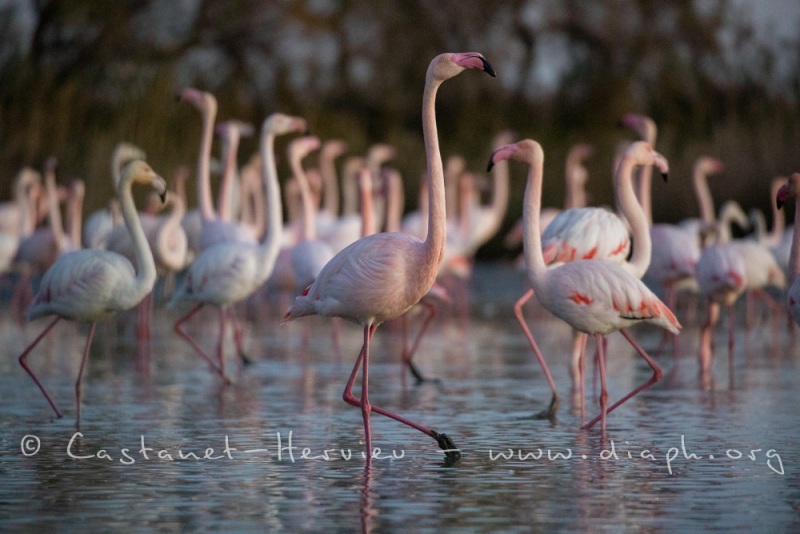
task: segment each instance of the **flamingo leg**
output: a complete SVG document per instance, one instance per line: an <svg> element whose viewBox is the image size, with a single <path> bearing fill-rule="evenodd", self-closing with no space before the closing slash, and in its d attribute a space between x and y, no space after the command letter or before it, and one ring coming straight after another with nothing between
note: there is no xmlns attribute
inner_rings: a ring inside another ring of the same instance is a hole
<svg viewBox="0 0 800 534"><path fill-rule="evenodd" d="M447 435L422 426L403 417L376 406L370 405L369 411L388 417L413 428L433 438L445 452L447 457L451 459L456 459L460 457L460 451L453 442ZM361 401L353 396L352 389L359 370L362 366L362 362L368 358L368 341L372 338L378 325L365 326L365 342L357 359L355 365L346 385L342 398L347 404L357 407L361 407Z"/></svg>
<svg viewBox="0 0 800 534"><path fill-rule="evenodd" d="M522 306L533 297L534 293L533 289L529 289L514 305L514 313L521 327L527 338L530 345L544 372L552 393L551 401L549 407L545 410L533 416L538 419L549 419L553 418L558 408L559 400L555 385L547 365L528 327L523 314Z"/></svg>
<svg viewBox="0 0 800 534"><path fill-rule="evenodd" d="M623 329L618 330L645 360L654 372L650 379L636 388L616 402L607 409L605 413L610 413L619 406L632 397L660 380L663 376L663 371L649 355L644 350L639 344L635 342L629 334ZM599 417L589 422L585 428L591 427L598 421Z"/></svg>
<svg viewBox="0 0 800 534"><path fill-rule="evenodd" d="M413 357L417 350L420 344L422 339L430 324L437 314L437 308L435 304L423 300L418 303L422 305L427 309L428 313L421 326L409 350L406 350L405 330L403 337L403 361L411 373L415 378L418 384L425 382L440 382L440 379L433 379L425 377L419 370L413 362ZM403 325L408 324L404 314Z"/></svg>
<svg viewBox="0 0 800 534"><path fill-rule="evenodd" d="M55 325L60 319L60 317L55 317L48 325L34 340L23 352L19 357L19 363L23 368L32 378L49 403L56 414L57 418L61 418L62 415L46 390L43 385L30 368L27 363L27 358L29 354L33 349L46 335Z"/></svg>
<svg viewBox="0 0 800 534"><path fill-rule="evenodd" d="M595 334L597 355L596 359L599 370L601 388L601 392L599 396L600 415L598 417L601 422L601 431L604 435L606 431L606 419L608 411L607 407L608 401L608 396L605 363L604 352L605 346L603 334ZM589 429L596 422L597 418L583 428Z"/></svg>
<svg viewBox="0 0 800 534"><path fill-rule="evenodd" d="M249 365L254 362L248 357L243 348L244 344L244 326L238 319L236 313L235 306L232 305L229 309L230 318L233 326L233 330L234 342L239 356L243 365Z"/></svg>
<svg viewBox="0 0 800 534"><path fill-rule="evenodd" d="M223 379L228 380L224 373L208 354L199 346L199 344L182 329L182 325L198 312L204 305L204 303L199 303L176 322L174 326L174 329L178 335L190 344L197 354L203 358Z"/></svg>
<svg viewBox="0 0 800 534"><path fill-rule="evenodd" d="M80 425L82 390L82 378L86 362L87 362L90 348L95 332L96 326L96 322L91 322L87 336L87 339L82 358L75 386L76 400L77 425Z"/></svg>
<svg viewBox="0 0 800 534"><path fill-rule="evenodd" d="M580 340L579 359L579 378L580 382L579 389L580 411L581 424L583 424L585 417L585 386L586 358L585 356L588 339L588 334L582 333L576 337L575 340Z"/></svg>
<svg viewBox="0 0 800 534"><path fill-rule="evenodd" d="M370 417L371 406L368 397L368 377L369 355L369 345L375 330L371 326L365 328L364 335L364 354L362 362L362 367L361 400L360 400L362 416L364 424L365 436L365 444L367 455L367 463L371 462L373 452L371 444Z"/></svg>
<svg viewBox="0 0 800 534"><path fill-rule="evenodd" d="M728 320L729 338L728 342L729 372L729 382L732 387L734 383L734 355L735 333L735 311L734 306L728 306Z"/></svg>

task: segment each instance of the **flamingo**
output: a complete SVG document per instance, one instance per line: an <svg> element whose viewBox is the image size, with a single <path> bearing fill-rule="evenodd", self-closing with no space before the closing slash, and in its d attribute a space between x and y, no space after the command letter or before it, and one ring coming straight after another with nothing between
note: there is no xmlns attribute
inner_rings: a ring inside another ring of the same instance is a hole
<svg viewBox="0 0 800 534"><path fill-rule="evenodd" d="M379 325L404 314L432 288L443 255L446 229L444 178L435 117L435 99L439 88L444 81L457 75L466 69L479 69L493 76L494 72L487 60L479 53L445 53L435 57L428 66L423 96L422 123L428 171L429 211L427 236L424 241L403 233L378 233L360 239L337 254L322 270L314 282L298 297L285 315L285 321L309 315L345 318L363 326L363 345L345 388L343 399L348 404L361 408L368 465L372 457L370 415L373 411L412 427L434 439L449 456L457 456L458 452L450 437L371 404L368 395L368 371L370 343ZM352 389L360 368L362 372L361 399L354 398Z"/></svg>
<svg viewBox="0 0 800 534"><path fill-rule="evenodd" d="M176 290L170 303L171 307L182 301L196 302L193 307L175 323L174 328L178 335L187 341L202 358L225 380L223 346L228 318L232 315L232 305L245 299L268 279L273 270L280 245L283 224L274 148L275 136L306 130L306 123L304 119L275 112L264 120L261 131L260 150L262 162L262 177L269 217L267 231L258 245L233 241L220 242L204 250L189 267L183 282ZM217 364L182 328L183 324L198 312L206 303L219 307L220 330L217 347ZM234 323L234 338L239 354L244 355L235 316L231 317Z"/></svg>
<svg viewBox="0 0 800 534"><path fill-rule="evenodd" d="M620 160L626 164L617 165L615 175L615 189L619 206L634 232L633 240L638 244L629 262L625 262L632 246L626 223L615 214L605 208L589 207L570 208L558 213L542 233L543 258L546 264L568 262L580 259L600 259L622 264L634 277L641 278L649 264L652 248L645 213L634 197L631 173L635 165L656 163L666 168L666 161L652 150L652 146L643 141L628 146ZM534 296L533 290L528 290L514 305L515 316L544 370L553 394L549 407L535 416L539 418L552 418L557 410L558 398L553 380L543 359L539 356L537 347L523 315L523 305ZM573 382L573 391L578 390L583 400L583 355L587 338L586 334L575 332L570 369ZM546 222L540 219L540 226Z"/></svg>
<svg viewBox="0 0 800 534"><path fill-rule="evenodd" d="M256 238L250 229L245 228L235 222L220 219L214 210L211 191L210 176L210 168L211 146L213 141L214 123L217 112L217 102L215 97L210 93L191 88L185 88L180 95L181 100L189 102L200 112L203 122L200 151L198 156L197 183L197 193L202 223L198 240L198 245L200 251L216 243L233 241L256 244Z"/></svg>
<svg viewBox="0 0 800 534"><path fill-rule="evenodd" d="M126 226L130 232L137 249L135 266L121 255L100 249L80 249L62 255L44 275L40 288L27 312L27 320L31 320L52 315L56 316L19 357L20 364L36 383L58 417L62 415L46 390L27 363L28 355L56 324L61 319L91 322L76 384L76 401L77 421L80 422L81 404L81 381L97 321L102 320L114 313L134 307L152 288L156 277L155 265L135 209L131 188L134 183L148 184L162 194L166 192L166 183L144 160L131 160L123 169L117 192Z"/></svg>
<svg viewBox="0 0 800 534"><path fill-rule="evenodd" d="M777 207L782 207L789 199L794 198L796 208L794 222L794 229L790 257L788 265L789 269L789 287L786 298L790 313L795 323L800 325L800 278L798 275L800 268L800 173L793 173L788 180L788 182L779 189L776 195Z"/></svg>
<svg viewBox="0 0 800 534"><path fill-rule="evenodd" d="M535 295L543 307L581 332L595 335L599 356L598 360L601 380L600 414L582 428L589 429L600 420L602 432L605 433L607 414L636 394L655 383L664 375L661 369L623 328L642 322L650 323L677 333L681 326L671 311L635 276L621 266L610 261L576 260L548 269L542 251L540 231L540 219L543 160L544 156L541 146L535 141L528 139L497 148L490 159L491 163L506 159L514 159L530 166L523 207L523 217L525 222L524 249L528 274ZM612 405L608 407L603 344L604 336L618 329L654 371L651 378Z"/></svg>

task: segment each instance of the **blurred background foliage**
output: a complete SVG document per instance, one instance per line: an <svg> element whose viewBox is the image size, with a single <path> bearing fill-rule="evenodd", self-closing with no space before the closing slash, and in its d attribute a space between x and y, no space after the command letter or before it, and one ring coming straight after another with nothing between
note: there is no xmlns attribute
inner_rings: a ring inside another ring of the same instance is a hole
<svg viewBox="0 0 800 534"><path fill-rule="evenodd" d="M772 15L783 27L800 28L800 5L791 1L681 0L205 0L0 0L0 195L8 199L12 177L23 164L40 167L50 154L60 158L60 181L78 175L88 182L85 212L101 207L113 193L109 177L110 154L115 143L124 139L145 148L152 165L167 177L179 164L195 164L201 125L196 110L175 100L180 88L191 86L213 92L219 100L218 120L237 118L258 125L270 113L278 110L307 117L313 133L324 139L339 137L350 142L350 153L363 153L372 142L394 143L401 155L393 164L405 175L408 204L416 204L419 177L425 166L420 123L421 94L427 63L443 51L480 51L491 61L499 77L460 77L445 85L437 102L442 155L462 154L474 172L483 173L493 135L505 128L540 141L546 150L545 205L563 205L563 159L572 142L587 141L595 146L588 189L593 203L612 204L611 167L616 143L634 136L615 125L626 111L650 115L660 127L657 147L672 163L670 184L654 184L654 219L671 222L697 213L689 175L694 158L706 153L726 162L726 173L710 182L718 204L730 198L768 211L770 179L800 170L800 53L797 32L764 31L759 16ZM524 169L515 169L507 223L520 217ZM241 145L240 163L258 148L254 138ZM483 257L499 254L503 244L497 239L483 250Z"/></svg>

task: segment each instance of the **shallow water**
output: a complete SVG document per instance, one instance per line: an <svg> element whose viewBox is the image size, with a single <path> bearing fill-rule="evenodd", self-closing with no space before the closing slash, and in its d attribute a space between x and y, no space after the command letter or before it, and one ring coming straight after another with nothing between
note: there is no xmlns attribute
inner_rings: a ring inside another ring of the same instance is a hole
<svg viewBox="0 0 800 534"><path fill-rule="evenodd" d="M233 357L227 362L234 384L225 386L171 329L176 313L157 309L151 362L140 362L129 315L98 328L85 375L80 435L75 423L74 383L87 328L61 323L28 360L66 416L59 421L15 358L47 321L18 327L6 313L0 322L2 413L0 428L0 529L7 530L60 529L74 524L84 530L114 531L157 528L167 530L369 531L528 530L718 530L797 531L800 526L800 455L796 385L800 376L800 343L789 338L783 317L776 329L763 318L749 334L738 332L732 374L728 368L726 326L718 326L713 371L701 378L696 361L697 327L688 321L680 339L683 357L657 356L666 377L610 414L605 437L598 427L581 432L577 399L572 399L567 365L571 331L532 304L525 311L562 396L557 420L545 421L531 418L549 402L549 389L510 310L525 276L502 267L479 267L472 289L472 314L467 318L444 313L437 318L417 357L420 369L443 382L416 385L400 366L400 328L383 325L375 336L370 363L370 402L450 435L463 452L460 461L448 462L431 438L395 422L373 414L373 445L383 452L365 469L361 413L340 399L363 337L359 326L342 324L340 355L333 349L331 321L314 317L283 325L262 311L249 327L245 341L253 364L239 370ZM611 402L648 379L651 371L618 333L609 338L608 376ZM211 352L216 326L214 313L208 313L192 329ZM658 345L661 331L639 326L630 332L649 351ZM587 417L596 415L596 380L590 367L587 379Z"/></svg>

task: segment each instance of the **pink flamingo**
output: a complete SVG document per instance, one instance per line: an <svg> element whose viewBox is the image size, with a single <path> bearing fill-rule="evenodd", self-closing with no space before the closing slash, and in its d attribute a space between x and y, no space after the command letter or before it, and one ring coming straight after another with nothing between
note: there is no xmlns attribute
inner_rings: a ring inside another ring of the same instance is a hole
<svg viewBox="0 0 800 534"><path fill-rule="evenodd" d="M441 83L467 69L479 69L494 76L494 72L484 57L477 53L445 53L435 57L428 67L423 97L422 124L427 159L429 202L428 232L424 241L402 233L378 233L360 239L336 255L323 269L315 281L298 297L285 315L286 320L312 315L344 318L362 325L364 342L342 396L346 403L361 408L364 426L367 463L371 462L372 453L370 425L370 415L372 411L394 419L431 437L450 455L458 454L452 441L446 436L381 408L370 404L368 394L368 368L370 343L379 324L404 314L432 288L443 253L446 234L444 180L435 116L435 98ZM356 400L351 391L360 368L362 372L361 398Z"/></svg>
<svg viewBox="0 0 800 534"><path fill-rule="evenodd" d="M181 94L181 100L189 102L200 112L203 122L200 153L199 151L197 174L198 174L197 193L202 223L198 240L200 251L218 242L234 241L254 244L258 241L251 231L232 221L220 219L213 206L210 179L210 160L217 106L216 98L210 93L191 88L185 88Z"/></svg>
<svg viewBox="0 0 800 534"><path fill-rule="evenodd" d="M623 328L643 321L677 332L681 326L672 313L638 278L619 265L609 261L577 260L548 269L542 251L539 227L541 203L543 152L540 145L532 140L524 140L517 143L503 146L496 149L489 161L494 162L510 158L528 164L530 168L523 207L523 215L525 223L524 248L528 275L535 294L542 306L580 332L595 335L599 356L598 360L601 380L600 415L585 425L586 429L591 428L599 419L603 433L606 426L606 415L628 399L658 381L664 374L658 366ZM651 378L609 407L607 403L607 394L603 348L604 336L618 329L654 371ZM541 363L544 359L536 351Z"/></svg>
<svg viewBox="0 0 800 534"><path fill-rule="evenodd" d="M551 222L542 234L543 257L546 264L574 261L578 259L595 259L611 261L620 265L636 278L641 278L648 267L652 249L646 216L633 191L632 174L635 166L658 164L663 173L667 173L667 163L648 143L641 141L630 145L623 154L615 172L615 192L618 206L631 227L636 245L630 261L626 261L631 245L626 224L615 214L603 208L573 208L562 211ZM553 418L558 405L558 398L552 378L546 365L540 355L523 315L523 306L534 295L533 290L529 290L514 304L515 315L539 361L542 366L553 393L549 408L536 415L537 418ZM582 415L584 390L583 381L584 350L587 339L586 333L576 332L573 338L572 360L570 368L574 389L580 392Z"/></svg>
<svg viewBox="0 0 800 534"><path fill-rule="evenodd" d="M306 128L305 119L275 113L268 117L262 125L260 147L263 185L266 192L269 219L266 232L259 245L233 241L221 242L204 250L189 267L183 282L176 290L170 303L170 307L185 300L198 303L174 324L175 331L192 346L197 353L225 380L223 347L227 322L230 317L234 324L234 338L239 354L243 355L242 343L232 305L245 299L267 280L273 271L281 240L283 221L274 151L274 142L277 135L303 132ZM193 338L183 331L182 326L206 304L212 304L219 307L220 329L217 346L217 364L212 360Z"/></svg>
<svg viewBox="0 0 800 534"><path fill-rule="evenodd" d="M27 312L28 320L50 315L56 316L19 357L20 364L36 383L60 419L61 413L41 383L28 365L27 357L34 348L61 319L91 322L76 384L77 421L80 422L81 404L81 380L97 321L105 319L113 313L132 308L152 289L156 276L156 268L134 206L131 188L133 183L149 184L162 194L166 192L166 184L144 160L133 160L124 167L117 191L125 224L131 234L137 250L135 267L123 256L100 249L82 249L62 255L45 274L39 290Z"/></svg>
<svg viewBox="0 0 800 534"><path fill-rule="evenodd" d="M779 208L790 199L794 198L796 207L794 223L794 229L790 257L788 265L789 269L789 286L786 297L790 313L795 323L800 324L800 278L798 274L800 271L800 214L800 180L800 173L793 173L786 184L781 187L776 194L777 204Z"/></svg>

